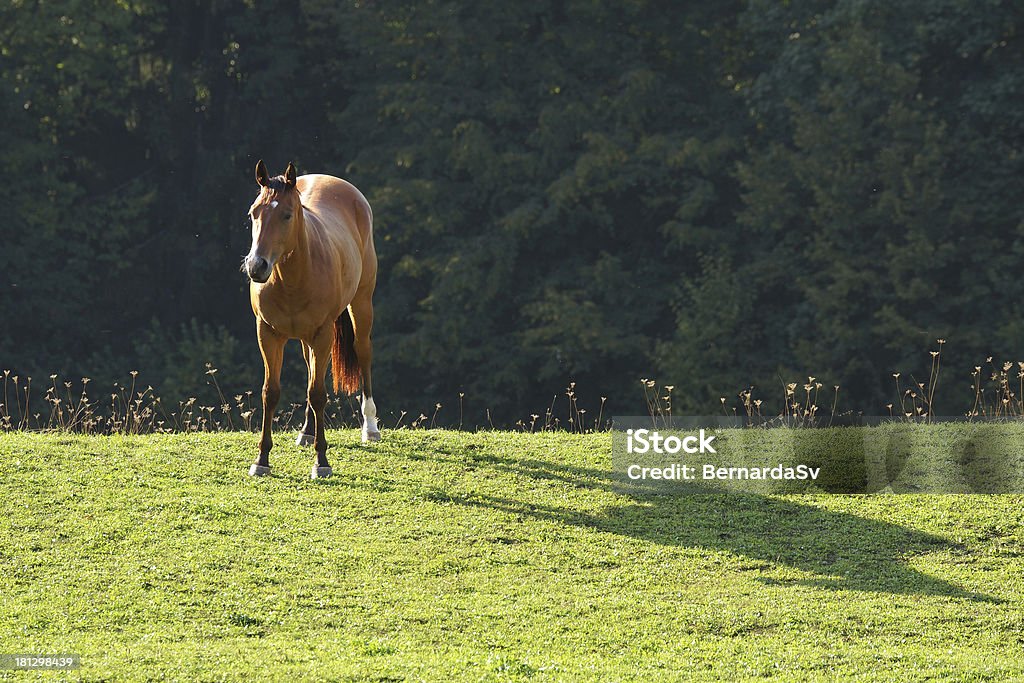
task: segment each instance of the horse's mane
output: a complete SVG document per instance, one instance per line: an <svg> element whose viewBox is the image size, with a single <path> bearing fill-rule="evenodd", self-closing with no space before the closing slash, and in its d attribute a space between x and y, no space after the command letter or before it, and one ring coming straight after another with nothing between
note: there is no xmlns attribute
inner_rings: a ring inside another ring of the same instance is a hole
<svg viewBox="0 0 1024 683"><path fill-rule="evenodd" d="M285 175L279 175L271 178L267 181L266 187L276 193L283 193L290 187L299 193L297 187L288 185Z"/></svg>

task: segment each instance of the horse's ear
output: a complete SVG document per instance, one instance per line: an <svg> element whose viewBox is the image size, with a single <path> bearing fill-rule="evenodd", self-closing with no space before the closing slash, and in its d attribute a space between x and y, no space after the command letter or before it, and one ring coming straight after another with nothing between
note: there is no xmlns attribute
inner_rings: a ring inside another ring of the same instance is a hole
<svg viewBox="0 0 1024 683"><path fill-rule="evenodd" d="M296 170L293 163L289 162L285 172L285 179L287 184L294 187L296 183Z"/></svg>
<svg viewBox="0 0 1024 683"><path fill-rule="evenodd" d="M268 172L264 162L261 158L258 162L255 168L255 176L257 183L261 186L266 187L268 183Z"/></svg>

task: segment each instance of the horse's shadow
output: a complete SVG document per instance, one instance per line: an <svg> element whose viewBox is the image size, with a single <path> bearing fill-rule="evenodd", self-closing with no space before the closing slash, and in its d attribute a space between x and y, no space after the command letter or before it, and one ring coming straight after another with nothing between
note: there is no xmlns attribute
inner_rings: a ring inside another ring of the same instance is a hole
<svg viewBox="0 0 1024 683"><path fill-rule="evenodd" d="M1004 600L966 589L912 568L907 560L916 555L940 552L963 553L965 548L945 538L891 523L781 498L749 494L704 494L623 496L595 514L573 509L481 494L465 497L438 492L439 497L466 506L478 506L634 538L658 544L721 550L756 561L746 569L768 571L778 564L797 569L812 576L790 580L758 578L764 584L808 586L828 590L846 590L901 594L945 596L979 602L1000 603ZM521 477L559 481L583 488L621 492L609 472L527 458L469 454L470 466L492 468ZM446 457L437 452L423 457Z"/></svg>

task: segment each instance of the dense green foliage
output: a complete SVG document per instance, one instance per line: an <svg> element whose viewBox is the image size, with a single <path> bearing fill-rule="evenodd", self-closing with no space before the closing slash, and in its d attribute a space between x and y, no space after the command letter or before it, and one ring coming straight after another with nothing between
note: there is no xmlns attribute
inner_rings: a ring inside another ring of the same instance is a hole
<svg viewBox="0 0 1024 683"><path fill-rule="evenodd" d="M168 397L196 392L207 360L218 366L228 394L257 387L260 371L244 280L236 267L250 240L244 213L255 192L251 168L261 156L277 171L293 159L301 170L339 174L362 188L374 206L382 275L377 296L377 391L383 411L431 412L437 401L450 421L461 390L471 424L488 408L505 424L544 409L571 379L593 410L603 394L612 413L642 411L637 379L650 376L674 385L677 409L705 414L750 383L774 392L779 380L811 374L844 388L842 407L882 413L895 369L927 373L927 350L942 336L957 381L940 396L946 412L969 409L968 371L989 355L1014 358L1023 351L1024 285L1014 276L1024 255L1024 207L1021 203L1024 67L1020 5L1008 0L933 0L910 4L873 0L662 3L652 1L424 2L420 1L187 2L13 1L0 8L0 167L6 186L0 257L0 366L24 373L123 378L131 367ZM302 375L296 352L287 375L298 388Z"/></svg>
<svg viewBox="0 0 1024 683"><path fill-rule="evenodd" d="M61 652L83 656L73 680L419 680L423 681L774 680L1004 681L1024 678L1024 518L1020 496L625 496L608 472L608 436L398 430L371 448L360 445L356 430L331 432L334 478L309 481L310 452L283 439L272 455L276 475L258 480L245 475L255 440L246 433L94 437L30 433L0 434L0 480L19 494L0 496L0 574L0 652ZM767 432L785 441L786 429Z"/></svg>

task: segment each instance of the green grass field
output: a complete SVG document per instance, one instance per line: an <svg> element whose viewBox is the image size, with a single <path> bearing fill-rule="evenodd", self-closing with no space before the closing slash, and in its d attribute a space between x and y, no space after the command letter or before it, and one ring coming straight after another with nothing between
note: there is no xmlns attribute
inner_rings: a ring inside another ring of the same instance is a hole
<svg viewBox="0 0 1024 683"><path fill-rule="evenodd" d="M609 435L466 433L433 430L388 432L383 442L364 448L355 431L329 432L334 478L310 481L310 452L278 433L270 479L247 477L256 437L246 434L87 437L36 433L0 433L0 578L0 653L77 653L83 667L71 672L0 672L0 679L138 680L513 680L1024 680L1024 497L1004 495L798 496L715 495L627 497L609 475Z"/></svg>

